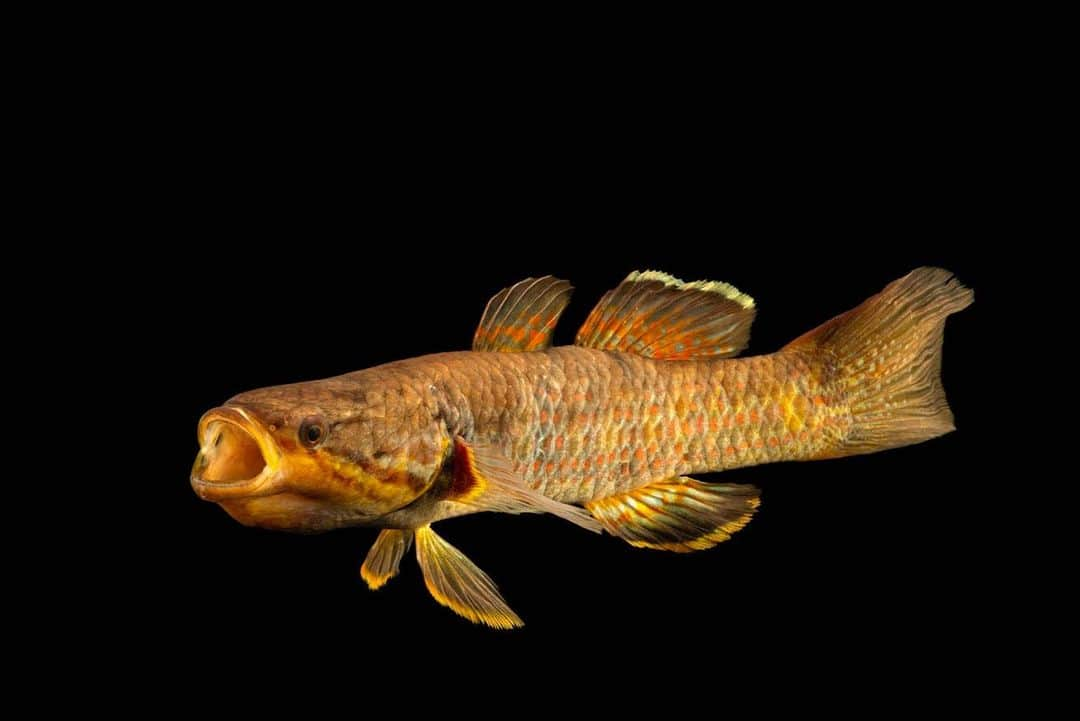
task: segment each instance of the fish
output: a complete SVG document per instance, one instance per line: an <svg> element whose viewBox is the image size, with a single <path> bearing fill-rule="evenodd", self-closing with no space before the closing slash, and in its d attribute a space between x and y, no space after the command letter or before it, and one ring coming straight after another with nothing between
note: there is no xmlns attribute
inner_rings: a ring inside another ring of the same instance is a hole
<svg viewBox="0 0 1080 721"><path fill-rule="evenodd" d="M714 281L685 282L659 271L632 272L594 307L571 346L552 346L553 331L572 294L570 282L549 276L526 279L500 291L487 303L469 351L445 352L397 361L328 379L243 392L201 416L197 426L198 451L190 479L194 491L245 525L296 532L319 532L356 525L380 529L359 573L373 591L393 578L412 547L431 597L467 620L501 630L524 625L487 574L432 529L437 521L480 512L547 513L592 532L606 532L638 548L683 552L701 551L729 539L749 522L760 506L760 490L750 483L701 481L694 476L772 462L834 459L920 443L955 430L953 417L940 381L945 319L973 303L973 293L944 269L922 267L891 283L860 305L797 338L772 354L737 358L749 341L756 301L730 284Z"/></svg>

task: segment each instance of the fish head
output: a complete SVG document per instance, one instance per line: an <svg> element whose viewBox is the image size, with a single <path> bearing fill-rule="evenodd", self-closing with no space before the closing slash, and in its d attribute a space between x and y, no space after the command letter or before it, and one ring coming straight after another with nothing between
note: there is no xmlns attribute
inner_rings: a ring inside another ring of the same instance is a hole
<svg viewBox="0 0 1080 721"><path fill-rule="evenodd" d="M244 524L279 530L314 532L355 525L378 525L378 519L411 504L433 485L450 452L450 439L442 423L415 403L403 413L400 394L335 387L331 381L267 388L242 394L204 414L198 424L199 451L190 477L193 488L202 499L218 503L234 518ZM399 408L387 408L387 399L398 402Z"/></svg>

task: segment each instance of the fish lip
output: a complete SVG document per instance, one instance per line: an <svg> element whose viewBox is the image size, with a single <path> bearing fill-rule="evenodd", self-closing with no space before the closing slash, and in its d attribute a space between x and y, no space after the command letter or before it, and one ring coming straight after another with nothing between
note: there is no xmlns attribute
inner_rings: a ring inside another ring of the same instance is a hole
<svg viewBox="0 0 1080 721"><path fill-rule="evenodd" d="M281 477L280 468L282 456L281 450L263 424L245 409L235 406L223 406L204 413L198 424L198 436L200 448L191 472L190 481L193 489L201 499L215 501L271 495L282 490L278 487ZM233 481L210 481L202 478L201 474L205 468L207 444L211 442L209 428L212 423L227 423L239 428L257 443L265 465L262 470L252 478Z"/></svg>

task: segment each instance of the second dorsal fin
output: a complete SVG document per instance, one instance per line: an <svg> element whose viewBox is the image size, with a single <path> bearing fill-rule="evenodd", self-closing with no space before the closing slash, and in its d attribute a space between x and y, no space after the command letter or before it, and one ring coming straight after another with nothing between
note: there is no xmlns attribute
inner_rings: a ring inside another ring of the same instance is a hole
<svg viewBox="0 0 1080 721"><path fill-rule="evenodd" d="M667 274L655 271L634 271L616 288L604 295L577 334L576 345L606 350L628 352L658 359L682 359L735 356L746 347L755 311L753 299L727 283L711 281L684 282Z"/></svg>
<svg viewBox="0 0 1080 721"><path fill-rule="evenodd" d="M567 281L548 276L538 278L528 278L500 291L488 303L474 337L472 349L476 351L493 351L518 352L542 350L550 346L552 333L559 317L568 303L573 289Z"/></svg>

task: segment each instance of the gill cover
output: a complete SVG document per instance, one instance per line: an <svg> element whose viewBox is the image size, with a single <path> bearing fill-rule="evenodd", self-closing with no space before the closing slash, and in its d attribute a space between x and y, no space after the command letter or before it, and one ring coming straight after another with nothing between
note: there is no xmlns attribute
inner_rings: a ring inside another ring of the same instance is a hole
<svg viewBox="0 0 1080 721"><path fill-rule="evenodd" d="M335 415L307 404L285 410L269 401L278 400L275 389L265 389L242 396L205 414L199 425L200 452L192 472L191 483L202 499L220 503L235 518L251 525L294 530L318 530L369 523L418 499L434 484L451 443L440 423L406 434L378 435L378 420ZM318 419L320 432L314 441L310 432L312 419Z"/></svg>

